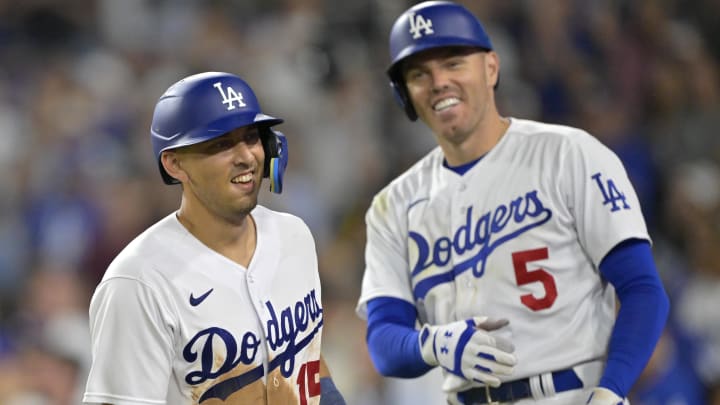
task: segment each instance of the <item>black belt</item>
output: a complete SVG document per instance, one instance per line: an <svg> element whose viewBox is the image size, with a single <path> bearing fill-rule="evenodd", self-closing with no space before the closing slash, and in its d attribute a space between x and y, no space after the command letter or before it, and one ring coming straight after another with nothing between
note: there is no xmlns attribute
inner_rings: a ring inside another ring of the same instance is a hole
<svg viewBox="0 0 720 405"><path fill-rule="evenodd" d="M493 402L511 402L532 396L529 377L523 379L502 383L498 388L488 387L475 388L458 393L458 398L463 404L472 405L476 405L487 404ZM559 370L551 373L556 393L582 388L583 384L573 369ZM540 379L541 389L542 389L542 379Z"/></svg>

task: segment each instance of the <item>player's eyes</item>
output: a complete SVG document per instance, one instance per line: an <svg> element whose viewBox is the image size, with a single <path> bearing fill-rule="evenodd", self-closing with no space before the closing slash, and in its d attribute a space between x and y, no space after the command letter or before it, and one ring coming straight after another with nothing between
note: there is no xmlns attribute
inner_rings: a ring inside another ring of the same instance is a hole
<svg viewBox="0 0 720 405"><path fill-rule="evenodd" d="M448 68L454 68L459 66L462 65L463 61L463 59L459 58L451 58L446 61L445 64Z"/></svg>
<svg viewBox="0 0 720 405"><path fill-rule="evenodd" d="M249 146L255 145L260 139L260 135L258 131L250 131L240 136L225 135L210 142L207 147L208 152L215 153L230 149L234 147L239 143L244 143Z"/></svg>
<svg viewBox="0 0 720 405"><path fill-rule="evenodd" d="M252 145L256 144L260 139L260 136L259 131L255 130L248 132L244 135L243 141L248 145Z"/></svg>
<svg viewBox="0 0 720 405"><path fill-rule="evenodd" d="M235 145L235 142L229 138L225 139L221 139L214 142L210 145L210 149L215 151L219 151L224 150L231 148Z"/></svg>
<svg viewBox="0 0 720 405"><path fill-rule="evenodd" d="M425 74L426 73L419 69L412 69L407 71L405 77L406 81L417 81L421 79Z"/></svg>

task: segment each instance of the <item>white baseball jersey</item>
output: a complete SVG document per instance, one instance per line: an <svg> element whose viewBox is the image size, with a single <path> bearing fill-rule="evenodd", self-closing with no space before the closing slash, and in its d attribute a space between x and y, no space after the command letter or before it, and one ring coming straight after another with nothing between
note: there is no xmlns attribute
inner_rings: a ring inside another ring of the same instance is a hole
<svg viewBox="0 0 720 405"><path fill-rule="evenodd" d="M111 264L95 292L90 305L90 321L93 361L84 398L85 403L110 403L116 405L162 404L175 405L206 404L318 404L320 396L319 373L323 313L315 244L309 229L299 218L257 206L252 212L257 231L257 246L249 266L245 268L205 246L184 228L173 213L152 226L128 245Z"/></svg>
<svg viewBox="0 0 720 405"><path fill-rule="evenodd" d="M629 238L649 239L638 200L624 169L616 155L593 137L579 129L512 118L507 131L496 146L462 176L443 166L443 154L439 146L377 194L366 216L367 230L366 267L357 312L365 319L367 301L379 297L399 298L417 306L420 323L444 324L478 315L510 319L510 325L501 332L513 342L518 362L513 375L503 379L509 381L565 368L604 357L615 317L614 288L602 279L598 269L601 259L618 243Z"/></svg>

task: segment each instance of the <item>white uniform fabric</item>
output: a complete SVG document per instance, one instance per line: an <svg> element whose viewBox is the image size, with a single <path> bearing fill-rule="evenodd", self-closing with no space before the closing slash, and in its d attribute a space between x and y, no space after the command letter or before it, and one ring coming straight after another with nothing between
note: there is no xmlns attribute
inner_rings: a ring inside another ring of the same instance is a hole
<svg viewBox="0 0 720 405"><path fill-rule="evenodd" d="M323 316L315 243L309 229L299 218L257 206L252 212L257 231L257 246L249 266L245 268L205 246L182 226L174 213L155 224L129 244L111 264L94 294L90 307L93 364L83 402L121 405L158 404L179 405L205 403L241 404L252 403L319 404L319 365Z"/></svg>
<svg viewBox="0 0 720 405"><path fill-rule="evenodd" d="M419 314L419 323L443 324L476 316L510 319L510 325L499 332L513 342L518 360L514 375L502 379L509 381L567 368L604 357L615 316L614 288L600 277L599 262L619 242L631 238L650 240L637 197L622 164L615 154L586 132L574 128L512 118L507 131L496 146L462 177L443 166L443 154L439 146L378 193L366 215L367 230L366 267L357 311L360 317L366 318L366 301L379 297L399 298L415 305Z"/></svg>

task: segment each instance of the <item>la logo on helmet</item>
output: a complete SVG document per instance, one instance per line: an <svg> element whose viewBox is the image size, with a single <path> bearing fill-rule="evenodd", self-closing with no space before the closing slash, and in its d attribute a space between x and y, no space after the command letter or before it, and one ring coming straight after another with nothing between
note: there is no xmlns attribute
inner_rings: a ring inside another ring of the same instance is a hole
<svg viewBox="0 0 720 405"><path fill-rule="evenodd" d="M434 32L432 28L432 19L425 19L422 15L413 13L409 15L410 24L410 28L409 32L413 35L413 39L417 39L424 35L433 34ZM423 33L420 32L423 31Z"/></svg>
<svg viewBox="0 0 720 405"><path fill-rule="evenodd" d="M243 97L241 93L234 90L232 87L228 86L225 91L223 91L221 82L216 82L213 86L220 92L222 99L223 104L227 105L227 110L232 110L236 108L234 102L238 102L238 107L245 107L246 105L243 101Z"/></svg>

